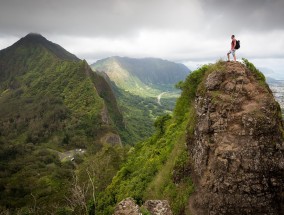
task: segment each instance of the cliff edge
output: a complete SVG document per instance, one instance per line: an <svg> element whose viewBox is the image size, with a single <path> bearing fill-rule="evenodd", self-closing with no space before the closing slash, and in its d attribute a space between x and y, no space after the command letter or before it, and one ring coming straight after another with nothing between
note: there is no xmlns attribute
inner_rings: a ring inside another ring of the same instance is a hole
<svg viewBox="0 0 284 215"><path fill-rule="evenodd" d="M247 65L237 62L221 62L219 66L207 73L198 87L197 95L195 99L196 121L194 133L187 136L187 143L192 165L191 176L195 186L195 193L190 197L189 208L191 213L200 215L207 214L214 215L227 214L284 214L283 206L284 172L284 161L283 126L280 107L274 98L262 75L250 63L245 61Z"/></svg>

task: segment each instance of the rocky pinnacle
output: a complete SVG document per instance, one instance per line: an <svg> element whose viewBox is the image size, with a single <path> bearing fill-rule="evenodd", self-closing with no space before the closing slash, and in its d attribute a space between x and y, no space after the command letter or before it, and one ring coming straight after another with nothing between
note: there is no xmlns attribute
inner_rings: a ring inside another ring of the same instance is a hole
<svg viewBox="0 0 284 215"><path fill-rule="evenodd" d="M263 82L257 80L257 76L244 65L238 62L229 62L224 64L224 69L211 72L202 83L205 90L197 95L195 102L196 116L197 121L193 138L188 138L187 144L192 161L192 177L196 188L194 193L190 198L189 206L192 215L218 215L269 214L273 215L284 214L283 206L284 182L284 160L283 127L280 108L267 85Z"/></svg>

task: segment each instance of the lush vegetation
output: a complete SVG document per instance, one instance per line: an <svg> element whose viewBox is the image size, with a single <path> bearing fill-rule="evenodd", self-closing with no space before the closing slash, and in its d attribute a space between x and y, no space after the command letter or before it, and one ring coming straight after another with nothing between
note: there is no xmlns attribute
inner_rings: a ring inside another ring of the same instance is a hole
<svg viewBox="0 0 284 215"><path fill-rule="evenodd" d="M190 176L190 159L187 152L186 141L193 136L195 124L195 117L194 100L197 93L202 93L203 89L202 84L200 84L209 73L217 69L219 70L223 68L223 62L212 65L205 65L189 75L184 82L180 82L176 87L182 89L182 93L177 102L176 106L172 115L167 114L157 118L154 124L156 129L155 134L147 140L136 145L130 149L127 160L122 166L105 191L100 194L97 203L97 214L111 214L115 204L125 198L131 196L140 204L149 199L168 199L175 214L187 213L188 198L194 189Z"/></svg>
<svg viewBox="0 0 284 215"><path fill-rule="evenodd" d="M104 154L110 153L115 160L114 154L123 157L122 149L103 150L106 146L100 141L102 136L110 132L117 133L118 127L123 130L123 121L110 87L103 78L93 73L85 61L81 61L55 44L51 43L41 36L32 35L24 38L12 46L0 52L0 196L0 211L20 211L20 213L36 213L40 211L47 213L55 213L61 210L66 210L76 214L76 211L82 210L82 204L72 197L78 190L76 171L80 174L82 166L102 150ZM77 148L81 150L85 148L84 153L71 154L61 161L59 156ZM122 159L115 161L114 167L110 166L110 172L114 174ZM91 178L102 177L104 170L109 169L101 167L101 171ZM107 116L108 120L104 119L103 115Z"/></svg>
<svg viewBox="0 0 284 215"><path fill-rule="evenodd" d="M91 79L84 75L85 63L65 62L57 62L51 61L50 66L40 64L37 66L33 66L31 70L22 76L11 77L16 80L8 80L2 84L7 86L1 94L1 108L0 112L1 122L1 137L3 141L30 142L34 144L50 140L57 145L76 146L79 141L82 148L87 142L87 137L92 137L97 134L98 129L102 123L100 119L100 112L103 106L103 100L98 96ZM50 62L48 55L44 62ZM13 88L13 83L17 82L18 86Z"/></svg>
<svg viewBox="0 0 284 215"><path fill-rule="evenodd" d="M133 145L138 142L150 137L155 131L154 124L155 119L159 116L166 114L164 113L172 112L176 99L172 98L164 99L164 97L161 101L161 105L157 103L157 99L150 97L142 97L132 94L114 86L113 86L116 96L117 96L118 104L123 115L125 124L125 130L120 132L122 139L128 144Z"/></svg>
<svg viewBox="0 0 284 215"><path fill-rule="evenodd" d="M242 59L244 64L249 70L250 71L252 72L254 76L262 85L266 87L268 86L266 82L266 79L263 73L258 70L252 63L247 60L247 59L244 58Z"/></svg>
<svg viewBox="0 0 284 215"><path fill-rule="evenodd" d="M167 98L163 98L160 105L155 97L139 97L118 88L114 89L119 100L119 105L110 86L100 74L92 72L85 61L81 61L57 45L50 42L39 35L29 35L12 46L0 52L0 176L0 197L1 203L0 208L1 212L26 213L35 214L39 212L65 214L79 214L94 213L95 207L106 187L110 184L113 177L124 161L129 148L120 146L112 147L100 142L102 136L111 132L115 133L119 132L124 142L134 145L137 141L150 136L154 130L153 122L159 116L173 109L175 98L171 95ZM158 138L161 138L163 124L169 120L169 116L156 120L156 127L161 130ZM110 115L106 123L103 115ZM80 153L83 148L84 153ZM121 113L125 116L124 120Z"/></svg>

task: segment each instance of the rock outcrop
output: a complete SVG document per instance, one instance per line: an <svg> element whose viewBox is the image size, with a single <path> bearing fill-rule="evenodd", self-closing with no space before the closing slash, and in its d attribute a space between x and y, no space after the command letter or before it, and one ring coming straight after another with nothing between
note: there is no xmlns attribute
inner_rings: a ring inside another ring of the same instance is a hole
<svg viewBox="0 0 284 215"><path fill-rule="evenodd" d="M197 120L194 135L188 138L188 147L192 163L192 177L196 188L195 192L190 198L189 206L191 213L196 215L247 214L284 214L283 206L284 172L284 160L283 127L280 108L267 85L258 80L256 75L242 64L237 62L225 63L223 70L211 72L203 83L204 91L197 96L195 101Z"/></svg>
<svg viewBox="0 0 284 215"><path fill-rule="evenodd" d="M132 198L128 198L126 199L125 199L119 203L118 204L115 208L115 211L113 215L141 215L139 207Z"/></svg>
<svg viewBox="0 0 284 215"><path fill-rule="evenodd" d="M167 200L147 200L143 206L149 211L151 215L173 215L172 211L171 210L170 206Z"/></svg>
<svg viewBox="0 0 284 215"><path fill-rule="evenodd" d="M148 211L151 215L173 215L169 204L167 200L147 200L142 207ZM115 211L113 215L142 215L140 208L135 202L134 199L130 198L127 198L125 199L116 205L118 206L115 207Z"/></svg>

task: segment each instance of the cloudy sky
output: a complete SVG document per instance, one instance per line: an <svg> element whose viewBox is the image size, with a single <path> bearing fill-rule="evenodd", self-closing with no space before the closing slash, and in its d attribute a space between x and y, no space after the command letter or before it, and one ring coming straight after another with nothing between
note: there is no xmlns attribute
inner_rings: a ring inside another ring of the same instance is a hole
<svg viewBox="0 0 284 215"><path fill-rule="evenodd" d="M48 39L59 44L69 51L86 60L90 63L103 58L116 55L134 57L156 57L183 63L193 69L204 63L213 62L221 58L226 59L226 54L230 47L230 37L233 33L241 42L241 49L237 51L237 59L247 58L257 66L272 69L270 76L284 79L284 0L79 0L0 0L0 49L7 47L28 33L33 32L40 33Z"/></svg>

